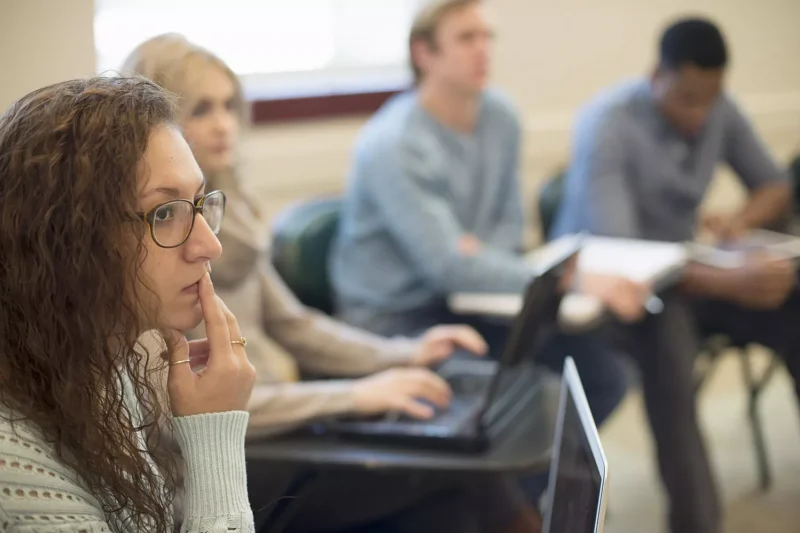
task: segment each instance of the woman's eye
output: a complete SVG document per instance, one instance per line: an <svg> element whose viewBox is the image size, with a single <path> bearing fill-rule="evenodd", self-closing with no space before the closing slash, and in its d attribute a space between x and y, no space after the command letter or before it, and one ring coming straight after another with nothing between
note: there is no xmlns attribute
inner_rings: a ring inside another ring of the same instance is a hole
<svg viewBox="0 0 800 533"><path fill-rule="evenodd" d="M200 117L206 114L210 110L210 106L208 102L202 102L192 109L191 115L194 117Z"/></svg>
<svg viewBox="0 0 800 533"><path fill-rule="evenodd" d="M164 206L156 210L154 217L157 222L167 221L173 218L174 214L174 208L171 206Z"/></svg>

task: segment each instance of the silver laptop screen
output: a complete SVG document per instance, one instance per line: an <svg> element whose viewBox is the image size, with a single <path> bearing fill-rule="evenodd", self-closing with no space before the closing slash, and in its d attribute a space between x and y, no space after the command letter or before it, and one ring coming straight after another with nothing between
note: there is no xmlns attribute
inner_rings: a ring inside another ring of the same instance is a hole
<svg viewBox="0 0 800 533"><path fill-rule="evenodd" d="M564 425L553 493L551 499L551 532L568 533L594 533L601 487L601 476L593 456L591 448L581 423L573 397L570 393L566 399Z"/></svg>
<svg viewBox="0 0 800 533"><path fill-rule="evenodd" d="M594 423L579 379L572 360L568 358L565 368L560 411L560 419L556 432L554 454L549 483L549 502L544 530L549 533L594 533L603 522L601 501L604 496L605 460Z"/></svg>

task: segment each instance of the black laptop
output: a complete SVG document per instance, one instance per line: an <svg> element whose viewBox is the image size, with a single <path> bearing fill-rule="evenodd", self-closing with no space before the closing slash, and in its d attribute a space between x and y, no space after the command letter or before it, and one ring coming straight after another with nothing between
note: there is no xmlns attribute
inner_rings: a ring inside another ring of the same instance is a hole
<svg viewBox="0 0 800 533"><path fill-rule="evenodd" d="M529 357L546 327L555 324L561 297L559 283L566 266L575 259L581 244L580 238L572 248L552 260L528 286L524 296L523 305L514 322L503 355L499 361L488 360L472 356L452 357L435 371L449 383L453 393L451 402L447 410L439 410L431 420L417 420L394 412L377 419L340 419L324 423L316 429L342 436L398 445L454 451L477 452L487 449L492 441L512 425L521 413L528 411L540 392L540 379Z"/></svg>

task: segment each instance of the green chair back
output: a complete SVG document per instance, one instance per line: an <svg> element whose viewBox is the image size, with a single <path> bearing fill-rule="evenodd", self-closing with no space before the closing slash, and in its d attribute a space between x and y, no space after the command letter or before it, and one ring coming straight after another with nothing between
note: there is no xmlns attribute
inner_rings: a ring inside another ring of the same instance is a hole
<svg viewBox="0 0 800 533"><path fill-rule="evenodd" d="M278 215L273 224L272 260L276 269L287 285L303 304L329 314L333 314L334 308L328 270L328 258L333 240L336 235L341 207L341 199L337 197L316 199L292 206Z"/></svg>
<svg viewBox="0 0 800 533"><path fill-rule="evenodd" d="M563 171L548 180L541 188L538 203L538 208L543 239L548 240L550 231L554 222L561 204L563 196L564 178L565 171Z"/></svg>
<svg viewBox="0 0 800 533"><path fill-rule="evenodd" d="M789 168L791 176L792 183L794 191L795 207L795 211L800 211L800 154L798 154L791 163Z"/></svg>

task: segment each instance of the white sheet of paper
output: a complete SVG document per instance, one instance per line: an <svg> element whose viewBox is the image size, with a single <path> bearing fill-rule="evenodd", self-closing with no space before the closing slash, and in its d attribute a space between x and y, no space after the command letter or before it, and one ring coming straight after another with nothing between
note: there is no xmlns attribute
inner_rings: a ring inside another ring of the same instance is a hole
<svg viewBox="0 0 800 533"><path fill-rule="evenodd" d="M676 243L589 236L580 252L578 260L579 271L626 277L634 281L649 283L657 282L662 277L686 264L688 254L684 244ZM568 246L575 236L567 236L549 243L528 255L527 260L538 268L546 267L551 256L555 256L560 250Z"/></svg>
<svg viewBox="0 0 800 533"><path fill-rule="evenodd" d="M522 295L511 293L457 293L450 297L448 303L451 311L457 314L477 314L504 318L516 316L522 306Z"/></svg>

